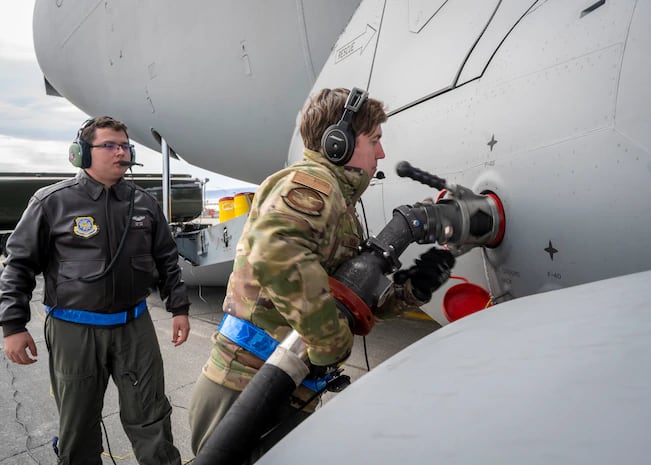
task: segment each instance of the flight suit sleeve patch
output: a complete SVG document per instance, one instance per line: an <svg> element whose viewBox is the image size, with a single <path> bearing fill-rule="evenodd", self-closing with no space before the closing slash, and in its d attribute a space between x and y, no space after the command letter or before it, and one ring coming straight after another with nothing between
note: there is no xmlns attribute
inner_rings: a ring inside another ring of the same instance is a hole
<svg viewBox="0 0 651 465"><path fill-rule="evenodd" d="M319 193L313 189L302 187L298 187L290 190L287 194L282 197L287 206L296 211L312 216L320 216L325 204L323 199Z"/></svg>
<svg viewBox="0 0 651 465"><path fill-rule="evenodd" d="M311 188L327 196L329 196L332 190L332 186L325 181L319 178L301 171L298 171L294 173L292 180L294 182Z"/></svg>

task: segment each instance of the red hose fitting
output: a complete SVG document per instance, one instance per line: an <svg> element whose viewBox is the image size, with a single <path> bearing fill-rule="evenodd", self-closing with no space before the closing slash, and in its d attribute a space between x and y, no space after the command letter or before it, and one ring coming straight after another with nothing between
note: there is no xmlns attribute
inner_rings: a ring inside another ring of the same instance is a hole
<svg viewBox="0 0 651 465"><path fill-rule="evenodd" d="M488 191L482 193L482 194L492 198L495 202L498 213L499 226L497 235L495 239L486 245L487 247L492 248L496 247L500 244L504 237L505 233L505 214L503 205L501 201L497 195L492 192Z"/></svg>
<svg viewBox="0 0 651 465"><path fill-rule="evenodd" d="M351 331L356 335L364 336L370 333L375 321L374 316L368 306L356 293L336 279L329 277L328 279L330 287L330 291L333 297L341 302L351 313L355 321Z"/></svg>

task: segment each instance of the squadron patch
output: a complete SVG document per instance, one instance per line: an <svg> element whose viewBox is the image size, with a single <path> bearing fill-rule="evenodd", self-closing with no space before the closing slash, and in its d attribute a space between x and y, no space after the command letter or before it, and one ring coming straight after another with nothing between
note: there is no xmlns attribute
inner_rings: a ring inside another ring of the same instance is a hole
<svg viewBox="0 0 651 465"><path fill-rule="evenodd" d="M309 188L298 187L289 191L287 195L282 197L287 206L296 211L312 216L320 216L321 212L324 207L324 201L318 192Z"/></svg>
<svg viewBox="0 0 651 465"><path fill-rule="evenodd" d="M85 216L81 217L75 217L75 225L73 229L74 234L82 237L87 238L91 237L95 235L99 232L99 228L94 222L94 218L90 216Z"/></svg>

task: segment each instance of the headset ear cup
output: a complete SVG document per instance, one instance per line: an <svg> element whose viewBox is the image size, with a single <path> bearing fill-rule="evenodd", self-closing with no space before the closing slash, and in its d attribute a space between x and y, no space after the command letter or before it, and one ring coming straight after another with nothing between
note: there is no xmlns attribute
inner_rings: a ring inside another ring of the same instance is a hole
<svg viewBox="0 0 651 465"><path fill-rule="evenodd" d="M344 111L338 123L327 128L322 136L321 144L325 157L334 164L339 165L345 165L351 160L355 147L355 134L352 128L351 122L354 114L358 112L367 98L367 92L361 89L354 87L350 92L344 106Z"/></svg>
<svg viewBox="0 0 651 465"><path fill-rule="evenodd" d="M84 169L90 167L92 161L91 158L91 145L83 139L82 136L84 130L96 121L96 118L90 118L85 121L79 129L75 139L69 148L69 160L72 165Z"/></svg>
<svg viewBox="0 0 651 465"><path fill-rule="evenodd" d="M91 155L91 147L89 143L80 138L79 143L81 150L81 168L85 169L90 167L92 162Z"/></svg>
<svg viewBox="0 0 651 465"><path fill-rule="evenodd" d="M79 143L73 142L69 148L69 160L72 165L81 169L82 165L82 149Z"/></svg>
<svg viewBox="0 0 651 465"><path fill-rule="evenodd" d="M339 165L345 165L350 159L354 150L355 144L355 139L353 134L347 129L346 125L341 123L327 127L322 137L322 146L327 159L334 164Z"/></svg>

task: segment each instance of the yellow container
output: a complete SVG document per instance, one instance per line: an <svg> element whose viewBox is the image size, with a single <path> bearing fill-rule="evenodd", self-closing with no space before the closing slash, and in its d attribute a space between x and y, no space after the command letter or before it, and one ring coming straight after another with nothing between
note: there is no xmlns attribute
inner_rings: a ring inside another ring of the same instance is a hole
<svg viewBox="0 0 651 465"><path fill-rule="evenodd" d="M219 199L219 221L224 222L234 218L234 197L224 197Z"/></svg>
<svg viewBox="0 0 651 465"><path fill-rule="evenodd" d="M247 214L250 208L250 203L249 196L245 193L239 193L234 196L234 217L236 217Z"/></svg>

